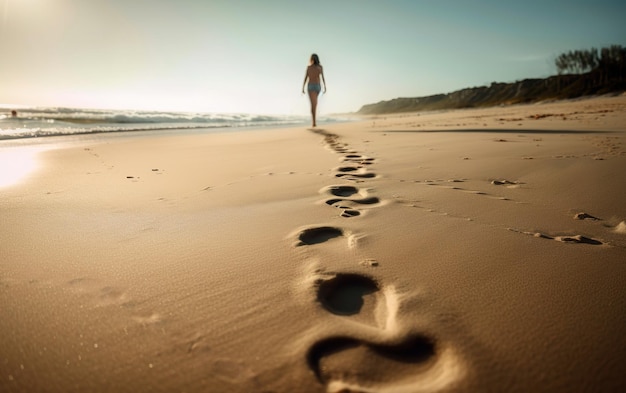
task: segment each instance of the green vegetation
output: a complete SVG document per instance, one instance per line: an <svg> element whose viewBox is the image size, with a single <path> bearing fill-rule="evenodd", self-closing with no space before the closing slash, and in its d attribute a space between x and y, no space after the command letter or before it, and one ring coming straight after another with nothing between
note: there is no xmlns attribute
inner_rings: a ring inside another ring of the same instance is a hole
<svg viewBox="0 0 626 393"><path fill-rule="evenodd" d="M568 71L572 74L578 74L589 73L585 76L592 81L595 85L601 85L609 83L612 81L624 81L624 75L626 60L626 49L619 45L614 45L600 50L594 48L587 50L579 50L567 52L562 54L556 58L555 63L558 73L561 74Z"/></svg>
<svg viewBox="0 0 626 393"><path fill-rule="evenodd" d="M512 83L493 83L489 86L469 88L445 94L414 98L398 98L364 106L357 112L363 114L377 114L480 107L526 103L554 99L565 99L591 95L614 93L626 90L626 49L620 45L613 45L608 48L571 51L560 55L554 60L558 75L542 79L528 79Z"/></svg>

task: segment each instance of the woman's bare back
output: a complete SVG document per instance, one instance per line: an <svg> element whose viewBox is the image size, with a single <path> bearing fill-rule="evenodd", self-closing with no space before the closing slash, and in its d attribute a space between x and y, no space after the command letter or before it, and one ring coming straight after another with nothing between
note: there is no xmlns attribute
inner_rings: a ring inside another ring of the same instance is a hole
<svg viewBox="0 0 626 393"><path fill-rule="evenodd" d="M311 83L319 84L320 82L320 76L323 72L322 66L313 64L314 65L309 65L307 69L308 82Z"/></svg>

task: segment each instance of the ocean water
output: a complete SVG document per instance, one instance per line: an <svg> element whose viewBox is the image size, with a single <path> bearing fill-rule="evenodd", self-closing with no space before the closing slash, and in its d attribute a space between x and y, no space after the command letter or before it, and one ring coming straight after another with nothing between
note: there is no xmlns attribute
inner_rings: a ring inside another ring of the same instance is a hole
<svg viewBox="0 0 626 393"><path fill-rule="evenodd" d="M0 140L79 134L122 132L157 131L163 130L222 129L229 128L309 125L310 120L308 116L283 116L240 114L196 113L86 109L41 107L31 108L19 108L1 107L0 112ZM320 120L326 122L340 121L340 119L326 118ZM16 117L11 115L12 108L18 112Z"/></svg>

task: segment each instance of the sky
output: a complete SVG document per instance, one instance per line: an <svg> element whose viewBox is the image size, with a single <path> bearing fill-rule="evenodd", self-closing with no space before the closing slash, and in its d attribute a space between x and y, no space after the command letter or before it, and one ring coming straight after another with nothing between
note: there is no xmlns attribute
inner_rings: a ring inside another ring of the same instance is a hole
<svg viewBox="0 0 626 393"><path fill-rule="evenodd" d="M524 0L514 1L490 0L189 0L0 0L0 104L35 106L301 115L308 112L308 98L300 92L311 52L319 55L329 89L320 99L319 113L326 114L357 111L362 105L399 97L419 97L499 82L545 77L555 74L554 58L565 51L626 44L625 0Z"/></svg>

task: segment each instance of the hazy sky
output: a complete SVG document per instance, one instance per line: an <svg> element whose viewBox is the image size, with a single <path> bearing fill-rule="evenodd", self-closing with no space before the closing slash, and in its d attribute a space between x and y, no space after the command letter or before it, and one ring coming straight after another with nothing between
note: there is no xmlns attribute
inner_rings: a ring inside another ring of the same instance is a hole
<svg viewBox="0 0 626 393"><path fill-rule="evenodd" d="M0 0L0 104L218 112L242 112L288 114L306 114L308 102L300 93L305 69L311 52L319 53L328 84L328 94L320 98L321 113L356 111L361 105L402 96L421 96L452 91L463 88L555 74L554 58L564 51L626 43L625 0L519 0L515 2L499 0L307 0Z"/></svg>

